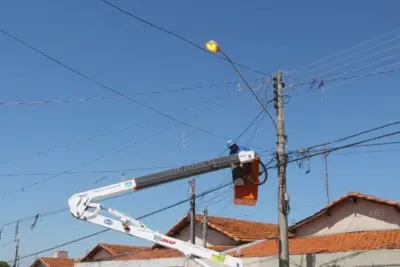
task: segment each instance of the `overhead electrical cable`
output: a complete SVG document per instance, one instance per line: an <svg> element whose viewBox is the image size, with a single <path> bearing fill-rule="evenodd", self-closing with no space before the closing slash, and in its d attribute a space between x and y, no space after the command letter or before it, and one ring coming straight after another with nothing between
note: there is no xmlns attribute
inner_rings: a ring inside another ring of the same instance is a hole
<svg viewBox="0 0 400 267"><path fill-rule="evenodd" d="M110 155L103 155L91 160L78 165L74 167L60 173L51 176L34 182L18 188L8 191L3 193L2 196L5 196L13 193L20 192L48 181L55 179L72 171L76 170L103 159L109 156ZM112 153L118 153L133 146L137 144L137 140L121 147L113 150ZM147 140L151 137L155 136L159 136L162 133L170 129L165 129L160 131L151 134L151 135L145 137L141 140ZM198 114L193 116L189 119L196 118L201 114ZM179 125L178 123L174 125L170 128L174 128ZM228 140L230 138L224 137L223 138L224 140ZM213 109L206 109L206 111L210 111Z"/></svg>
<svg viewBox="0 0 400 267"><path fill-rule="evenodd" d="M201 46L186 38L178 34L166 29L154 24L154 23L148 21L121 8L120 7L105 0L99 0L101 1L109 6L126 15L130 16L130 17L147 25L175 37L196 48L214 56L220 59L227 61L227 59L225 58L210 52L202 46ZM264 75L268 75L268 73L263 72L246 66L242 64L236 62L232 62L236 65L245 69Z"/></svg>
<svg viewBox="0 0 400 267"><path fill-rule="evenodd" d="M361 47L365 45L381 38L384 36L391 34L399 30L400 30L400 27L397 28L388 32L386 32L377 36L373 38L362 42L357 45L340 51L329 56L324 57L311 63L298 67L295 70L291 71L285 75L291 74L301 69L309 67L317 64L329 59L334 58L334 57L345 53L357 48Z"/></svg>
<svg viewBox="0 0 400 267"><path fill-rule="evenodd" d="M212 134L211 132L186 122L183 120L174 117L147 104L144 103L128 95L105 84L100 82L97 80L88 76L76 69L71 67L57 59L27 43L8 32L0 28L0 32L13 39L23 45L40 54L48 59L65 68L72 72L93 83L126 99L136 104L154 112L166 118L184 125L194 129L222 139L226 139L224 137Z"/></svg>
<svg viewBox="0 0 400 267"><path fill-rule="evenodd" d="M366 139L352 143L327 149L325 151L314 153L310 155L293 159L288 160L288 164L299 160L317 156L325 153L330 152L336 151L348 148L353 146L362 144L388 137L400 134L400 131L396 131L367 139ZM70 241L39 251L19 257L18 260L19 260L33 256L59 248L71 244L76 243L94 236L99 235L110 230L111 229L105 229ZM152 216L166 210L173 208L191 200L191 197L183 200L175 203L142 216L138 217L137 220ZM203 191L202 193L196 194L195 198L198 198L208 194L226 187L232 184L232 182L207 190ZM277 168L277 165L272 167L266 167L269 169ZM112 199L117 197L110 197L112 198L107 198L107 200ZM329 143L335 143L333 141ZM126 193L131 194L132 192ZM12 260L8 262L12 262Z"/></svg>
<svg viewBox="0 0 400 267"><path fill-rule="evenodd" d="M54 147L45 149L40 151L33 152L7 159L0 160L0 164L4 164L14 162L14 161L29 158L35 156L40 156L47 153L52 152L59 151L57 150L68 148L80 144L96 140L96 139L109 136L112 136L122 131L133 129L149 124L150 120L146 120L146 121L126 126L116 131L111 131L104 133L99 133L95 135L90 136L90 137L78 140L75 140L71 142L62 144ZM224 101L228 97L232 96L239 97L240 92L233 93L229 91L226 95L214 97L205 101L188 106L182 109L182 111L186 111L190 109L200 107L200 106L214 102L217 100L220 101ZM214 137L219 135L214 134ZM215 104L217 106L219 105Z"/></svg>

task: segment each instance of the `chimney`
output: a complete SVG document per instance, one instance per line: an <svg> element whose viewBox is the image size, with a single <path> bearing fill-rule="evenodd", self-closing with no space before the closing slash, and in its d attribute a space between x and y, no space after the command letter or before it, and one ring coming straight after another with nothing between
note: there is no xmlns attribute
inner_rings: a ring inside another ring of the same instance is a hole
<svg viewBox="0 0 400 267"><path fill-rule="evenodd" d="M68 251L56 251L53 256L54 258L63 259L68 259Z"/></svg>

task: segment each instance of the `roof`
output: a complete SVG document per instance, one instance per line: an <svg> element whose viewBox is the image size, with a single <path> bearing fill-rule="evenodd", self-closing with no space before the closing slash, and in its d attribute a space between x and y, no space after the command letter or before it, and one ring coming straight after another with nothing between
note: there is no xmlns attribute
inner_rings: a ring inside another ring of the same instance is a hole
<svg viewBox="0 0 400 267"><path fill-rule="evenodd" d="M104 260L107 261L118 261L137 260L151 259L170 258L181 258L185 256L180 252L174 249L155 249L157 250L140 251L127 255L118 256L117 258L109 258Z"/></svg>
<svg viewBox="0 0 400 267"><path fill-rule="evenodd" d="M252 241L274 237L278 236L278 227L276 224L264 223L252 221L212 216L207 216L208 227L227 236L233 240L240 243L252 242ZM186 215L166 233L166 235L172 237L177 235L185 228L190 225L190 216ZM201 215L196 215L196 221L199 223L203 222L205 216ZM154 245L153 248L161 247L158 245Z"/></svg>
<svg viewBox="0 0 400 267"><path fill-rule="evenodd" d="M400 230L381 230L379 231L368 231L344 233L323 236L301 237L293 238L289 240L289 245L290 255L303 254L331 253L353 251L388 249L400 249ZM278 254L278 245L277 240L267 240L252 246L241 249L240 253L242 257L264 257L273 256ZM236 253L232 251L231 255L236 255Z"/></svg>
<svg viewBox="0 0 400 267"><path fill-rule="evenodd" d="M303 220L299 221L290 227L289 230L292 231L316 218L325 214L331 209L339 204L343 204L345 201L358 199L370 201L380 204L391 206L395 208L400 210L400 202L386 200L381 198L375 197L371 195L368 195L357 192L349 192L349 193L343 196L336 200L317 212L310 216L303 219Z"/></svg>
<svg viewBox="0 0 400 267"><path fill-rule="evenodd" d="M55 258L45 257L41 257L36 260L35 261L31 266L33 266L40 262L47 267L74 267L74 263L79 262L79 260L77 259L65 259Z"/></svg>
<svg viewBox="0 0 400 267"><path fill-rule="evenodd" d="M331 253L354 251L389 249L400 249L400 230L381 230L379 231L366 231L336 234L323 236L301 237L297 237L289 239L289 249L291 255L306 254ZM135 252L134 254L118 256L118 258L109 258L104 260L116 260L120 261L152 259L169 258L180 258L185 256L180 252L173 249L156 249L152 250L143 250ZM278 255L278 244L276 239L261 241L254 245L250 245L240 250L240 257L266 257ZM228 253L237 257L237 251Z"/></svg>
<svg viewBox="0 0 400 267"><path fill-rule="evenodd" d="M138 260L150 259L169 258L181 258L185 256L180 252L174 249L165 248L167 249L162 249L144 250L135 252L128 255L122 255L117 257L109 258L105 259L105 261L117 261ZM233 246L209 246L207 247L216 251L223 251L235 247Z"/></svg>
<svg viewBox="0 0 400 267"><path fill-rule="evenodd" d="M91 250L88 254L83 257L82 262L86 261L90 261L94 259L93 258L100 250L104 250L108 252L111 256L115 256L136 251L149 250L151 250L151 247L137 246L120 245L114 244L99 243L96 247Z"/></svg>

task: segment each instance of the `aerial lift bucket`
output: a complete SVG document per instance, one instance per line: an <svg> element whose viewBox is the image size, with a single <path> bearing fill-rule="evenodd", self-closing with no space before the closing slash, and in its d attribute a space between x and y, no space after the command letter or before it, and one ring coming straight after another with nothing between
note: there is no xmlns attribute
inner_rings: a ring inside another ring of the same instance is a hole
<svg viewBox="0 0 400 267"><path fill-rule="evenodd" d="M259 163L260 159L256 158L252 163L246 166L243 166L245 179L243 184L234 184L234 205L255 206L258 199L259 175ZM248 180L251 179L251 181Z"/></svg>

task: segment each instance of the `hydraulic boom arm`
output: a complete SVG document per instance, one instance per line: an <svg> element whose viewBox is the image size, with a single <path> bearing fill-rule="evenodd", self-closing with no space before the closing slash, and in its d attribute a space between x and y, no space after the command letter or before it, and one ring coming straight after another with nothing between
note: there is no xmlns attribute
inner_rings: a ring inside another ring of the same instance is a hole
<svg viewBox="0 0 400 267"><path fill-rule="evenodd" d="M255 151L242 151L237 154L218 158L169 170L147 175L111 185L80 193L75 194L68 199L70 211L74 217L86 221L111 229L159 244L163 246L179 250L187 257L191 258L204 266L208 266L198 258L208 259L217 261L232 267L243 267L243 263L240 259L227 255L199 246L163 235L146 227L143 223L113 209L103 207L101 204L95 202L108 198L170 182L231 167L233 164L248 163L256 159ZM110 218L100 214L104 210L116 218Z"/></svg>

